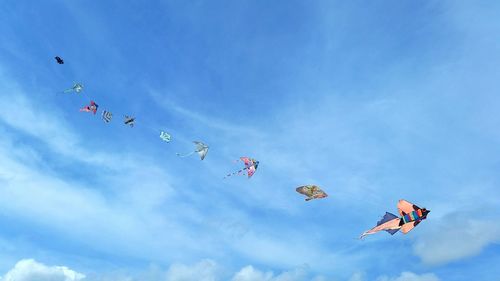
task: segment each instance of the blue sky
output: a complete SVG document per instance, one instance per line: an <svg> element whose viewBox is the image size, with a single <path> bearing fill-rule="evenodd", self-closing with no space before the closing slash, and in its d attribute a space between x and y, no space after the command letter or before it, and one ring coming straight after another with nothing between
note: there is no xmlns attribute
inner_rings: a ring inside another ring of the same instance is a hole
<svg viewBox="0 0 500 281"><path fill-rule="evenodd" d="M379 281L498 280L500 257L500 191L500 133L499 60L500 4L495 1L306 1L49 1L5 0L0 7L0 97L3 102L0 117L0 280L36 280L297 281L314 280ZM362 232L372 227L385 211L396 212L397 200L403 198L433 210L427 220L407 235L382 233L356 241ZM240 168L233 161L241 156L252 156L261 162L253 179L238 177L222 180L224 175ZM326 199L307 202L294 191L298 185L317 183L330 195ZM178 158L174 153L191 151L193 140L201 140L211 146L206 159ZM116 117L107 125L97 116L77 111L92 99ZM59 93L79 81L86 87L80 95ZM137 116L137 125L130 129L119 122L124 114ZM161 129L171 132L173 141L167 144L157 137ZM64 66L54 63L56 54L65 60Z"/></svg>

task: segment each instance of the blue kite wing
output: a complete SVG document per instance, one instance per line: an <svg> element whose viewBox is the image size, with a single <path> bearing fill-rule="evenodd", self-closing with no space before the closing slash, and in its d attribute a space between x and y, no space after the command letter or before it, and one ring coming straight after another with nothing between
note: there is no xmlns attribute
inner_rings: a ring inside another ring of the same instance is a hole
<svg viewBox="0 0 500 281"><path fill-rule="evenodd" d="M391 213L388 212L387 211L381 220L377 222L377 226L389 221L393 220L398 218L399 217ZM386 231L392 235L393 235L400 230L398 229L387 229L389 230L384 230Z"/></svg>

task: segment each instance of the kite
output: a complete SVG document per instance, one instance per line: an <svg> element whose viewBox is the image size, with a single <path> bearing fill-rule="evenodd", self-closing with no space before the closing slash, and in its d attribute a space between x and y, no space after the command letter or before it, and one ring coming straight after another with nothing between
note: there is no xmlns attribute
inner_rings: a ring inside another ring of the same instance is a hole
<svg viewBox="0 0 500 281"><path fill-rule="evenodd" d="M135 121L135 117L125 116L124 123L125 125L129 125L130 127L134 127Z"/></svg>
<svg viewBox="0 0 500 281"><path fill-rule="evenodd" d="M102 118L104 122L109 123L111 121L112 117L112 113L108 111L104 110L102 113Z"/></svg>
<svg viewBox="0 0 500 281"><path fill-rule="evenodd" d="M168 132L161 131L160 133L160 137L163 141L168 142L170 142L171 138L170 134L166 133Z"/></svg>
<svg viewBox="0 0 500 281"><path fill-rule="evenodd" d="M380 231L384 230L393 235L401 229L402 233L406 234L410 231L416 226L423 220L427 218L427 216L430 211L425 208L421 208L405 200L399 200L397 207L400 215L400 217L388 212L386 212L382 219L378 223L377 221L377 226L365 232L361 235L360 239L367 235L373 234Z"/></svg>
<svg viewBox="0 0 500 281"><path fill-rule="evenodd" d="M77 93L81 93L79 92L83 91L83 85L79 83L75 83L71 88L64 90L64 93L68 93L73 91Z"/></svg>
<svg viewBox="0 0 500 281"><path fill-rule="evenodd" d="M55 58L58 64L64 64L64 61L58 56L55 57Z"/></svg>
<svg viewBox="0 0 500 281"><path fill-rule="evenodd" d="M98 107L98 105L93 101L91 101L89 105L84 107L80 109L80 111L89 112L93 112L94 116L96 114Z"/></svg>
<svg viewBox="0 0 500 281"><path fill-rule="evenodd" d="M248 178L252 177L258 167L259 163L260 162L252 158L246 157L240 157L240 160L244 162L245 168L227 175L223 178L226 178L236 174L239 174L246 170L247 170L247 172Z"/></svg>
<svg viewBox="0 0 500 281"><path fill-rule="evenodd" d="M191 155L197 152L200 157L203 161L205 157L208 152L209 147L205 144L201 142L197 141L193 141L194 145L195 143L196 149L188 154L182 155L178 153L176 154L180 157L186 157Z"/></svg>
<svg viewBox="0 0 500 281"><path fill-rule="evenodd" d="M321 188L315 185L306 185L298 187L296 189L297 192L306 196L308 197L304 200L306 201L310 201L309 200L324 198L328 196Z"/></svg>

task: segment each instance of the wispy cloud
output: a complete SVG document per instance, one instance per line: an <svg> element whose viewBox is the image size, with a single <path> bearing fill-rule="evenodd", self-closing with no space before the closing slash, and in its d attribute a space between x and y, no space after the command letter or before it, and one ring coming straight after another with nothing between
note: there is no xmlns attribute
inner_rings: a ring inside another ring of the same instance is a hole
<svg viewBox="0 0 500 281"><path fill-rule="evenodd" d="M71 129L57 109L48 104L45 108L35 107L22 91L3 76L1 85L4 93L13 94L9 107L0 114L0 120L9 127L32 137L38 142L46 144L54 155L59 155L59 159L71 159L90 164L92 169L105 168L106 173L98 176L92 181L100 183L95 188L89 182L65 177L62 173L49 166L44 166L43 161L33 164L33 160L46 158L42 152L25 145L16 145L13 133L4 132L0 148L2 192L2 212L9 216L41 225L96 250L112 254L120 253L137 258L148 258L164 256L164 251L158 250L169 245L194 245L193 241L184 234L183 228L177 224L182 218L171 216L172 220L160 215L158 208L171 199L173 195L169 182L170 176L153 162L136 155L130 154L123 158L88 146L81 139L80 135ZM170 233L168 239L154 239L163 233ZM147 249L156 249L156 254ZM178 210L184 209L179 205Z"/></svg>
<svg viewBox="0 0 500 281"><path fill-rule="evenodd" d="M386 276L382 276L376 279L378 281L437 281L441 280L435 274L431 273L425 273L420 275L412 272L402 272L400 276L391 278Z"/></svg>
<svg viewBox="0 0 500 281"><path fill-rule="evenodd" d="M160 105L163 109L174 113L183 118L187 118L191 120L191 123L197 123L209 130L214 130L214 133L219 134L221 133L225 135L243 135L246 137L256 138L257 137L262 136L262 132L252 126L252 114L248 114L248 124L237 124L212 117L207 113L201 113L193 111L170 100L163 97L159 92L150 90L150 95L157 104Z"/></svg>
<svg viewBox="0 0 500 281"><path fill-rule="evenodd" d="M22 88L19 84L6 75L0 67L0 87L1 91L0 98L9 101L4 110L0 111L0 121L12 128L22 133L35 138L40 142L46 144L53 152L78 161L96 165L101 165L110 168L116 166L112 163L122 163L122 167L126 167L129 162L120 157L101 151L90 151L85 148L81 133L74 130L67 121L64 115L55 105L48 101L40 105L41 100L37 97L26 95L26 90Z"/></svg>
<svg viewBox="0 0 500 281"><path fill-rule="evenodd" d="M271 271L264 272L251 266L246 266L236 273L230 281L298 281L313 280L318 280L319 276L312 278L310 277L307 271L307 268L302 267L298 268L285 272L276 275Z"/></svg>

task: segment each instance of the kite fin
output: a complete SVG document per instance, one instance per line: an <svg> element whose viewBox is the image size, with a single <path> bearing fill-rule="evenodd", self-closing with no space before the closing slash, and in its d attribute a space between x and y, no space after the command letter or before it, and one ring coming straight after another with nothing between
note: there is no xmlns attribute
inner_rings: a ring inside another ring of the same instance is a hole
<svg viewBox="0 0 500 281"><path fill-rule="evenodd" d="M399 231L399 229L390 229L385 231L387 232L392 235L393 235Z"/></svg>
<svg viewBox="0 0 500 281"><path fill-rule="evenodd" d="M380 231L386 231L390 233L391 235L398 231L400 227L399 226L399 217L398 217L391 213L386 212L386 213L381 220L377 222L377 225L373 228L363 233L360 238L362 238L367 235L373 234Z"/></svg>
<svg viewBox="0 0 500 281"><path fill-rule="evenodd" d="M381 220L377 222L377 226L387 222L396 218L398 218L397 216L391 213L387 212L386 213Z"/></svg>
<svg viewBox="0 0 500 281"><path fill-rule="evenodd" d="M377 226L378 226L389 221L399 218L397 216L391 213L387 212L386 213L383 217L378 223L377 221ZM393 235L397 232L398 232L399 229L386 229L388 230L384 230L392 235Z"/></svg>

